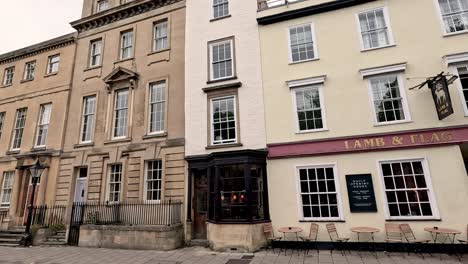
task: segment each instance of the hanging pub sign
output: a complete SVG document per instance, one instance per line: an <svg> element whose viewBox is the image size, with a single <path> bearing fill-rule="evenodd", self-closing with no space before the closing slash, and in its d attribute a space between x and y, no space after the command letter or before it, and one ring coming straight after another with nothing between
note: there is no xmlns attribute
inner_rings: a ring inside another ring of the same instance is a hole
<svg viewBox="0 0 468 264"><path fill-rule="evenodd" d="M377 208L372 178L372 174L361 174L357 175L346 175L346 178L348 193L350 207L350 211L355 213L370 212L377 212Z"/></svg>
<svg viewBox="0 0 468 264"><path fill-rule="evenodd" d="M448 83L445 76L439 76L435 80L429 83L429 87L431 90L432 94L435 104L439 119L442 120L453 114L454 112L450 95L448 87Z"/></svg>

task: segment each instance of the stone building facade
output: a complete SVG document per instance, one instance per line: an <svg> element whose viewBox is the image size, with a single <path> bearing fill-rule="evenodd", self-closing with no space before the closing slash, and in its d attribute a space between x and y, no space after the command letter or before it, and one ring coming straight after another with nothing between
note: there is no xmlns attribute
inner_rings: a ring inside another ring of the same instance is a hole
<svg viewBox="0 0 468 264"><path fill-rule="evenodd" d="M83 18L70 24L78 31L76 57L72 92L63 153L60 158L57 189L54 199L56 203L70 205L74 202L102 201L100 202L182 200L185 196L184 125L184 89L185 1L127 1L123 3L116 1L101 1L85 0L83 6Z"/></svg>
<svg viewBox="0 0 468 264"><path fill-rule="evenodd" d="M43 174L35 195L35 205L55 204L55 193L61 153L63 149L65 133L65 123L67 119L67 111L70 95L76 43L75 34L70 34L5 54L0 55L0 190L0 230L23 225L26 221L27 209L32 191L30 177L28 168L38 160L47 167Z"/></svg>
<svg viewBox="0 0 468 264"><path fill-rule="evenodd" d="M267 139L269 153L268 174L270 197L270 211L274 229L283 226L298 226L308 230L310 223L320 223L319 240L330 240L324 224L335 223L341 236L357 239L350 229L357 226L372 226L382 230L374 238L380 242L385 238L384 225L388 223L409 223L413 228L418 238L431 238L425 227L449 227L462 231L466 230L468 187L467 169L465 163L468 157L467 95L468 29L466 22L458 20L454 10L467 14L466 6L459 6L464 1L384 0L370 1L366 0L344 1L310 0L306 1L260 1L258 17L261 44ZM409 89L429 80L433 83L432 93L426 84L422 89ZM449 100L454 113L450 115Z"/></svg>

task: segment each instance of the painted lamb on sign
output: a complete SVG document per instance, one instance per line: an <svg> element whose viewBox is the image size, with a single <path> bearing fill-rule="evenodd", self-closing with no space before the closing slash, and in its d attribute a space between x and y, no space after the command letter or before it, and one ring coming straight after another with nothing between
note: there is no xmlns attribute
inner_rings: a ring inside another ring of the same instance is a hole
<svg viewBox="0 0 468 264"><path fill-rule="evenodd" d="M435 94L437 99L437 103L439 106L443 106L447 107L447 100L448 102L447 94L444 89L444 87L442 83L438 82L436 85L435 90Z"/></svg>

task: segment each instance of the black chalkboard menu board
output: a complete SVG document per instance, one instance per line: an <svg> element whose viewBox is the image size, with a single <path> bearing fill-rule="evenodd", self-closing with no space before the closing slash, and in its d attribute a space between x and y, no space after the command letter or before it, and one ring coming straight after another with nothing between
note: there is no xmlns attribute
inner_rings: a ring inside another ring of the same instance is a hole
<svg viewBox="0 0 468 264"><path fill-rule="evenodd" d="M372 174L360 174L358 175L346 175L346 180L347 184L350 207L351 212L377 212L377 208L374 191L372 178Z"/></svg>

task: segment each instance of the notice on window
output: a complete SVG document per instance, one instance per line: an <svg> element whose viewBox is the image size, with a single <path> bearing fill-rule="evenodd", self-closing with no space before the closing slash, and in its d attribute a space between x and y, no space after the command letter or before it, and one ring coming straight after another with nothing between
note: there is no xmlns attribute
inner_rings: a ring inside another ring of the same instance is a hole
<svg viewBox="0 0 468 264"><path fill-rule="evenodd" d="M372 178L372 174L360 174L358 175L346 175L346 179L350 206L350 211L355 213L368 212L377 212L377 208Z"/></svg>

